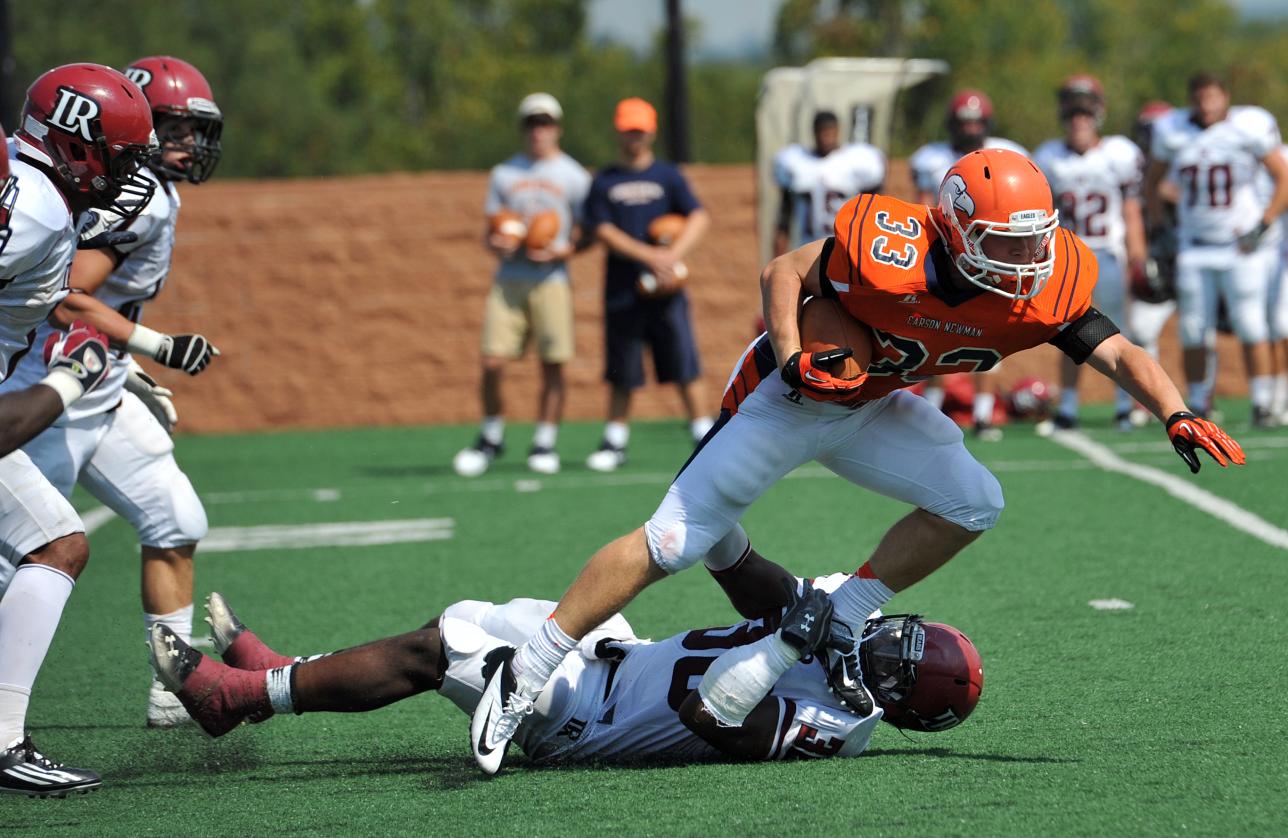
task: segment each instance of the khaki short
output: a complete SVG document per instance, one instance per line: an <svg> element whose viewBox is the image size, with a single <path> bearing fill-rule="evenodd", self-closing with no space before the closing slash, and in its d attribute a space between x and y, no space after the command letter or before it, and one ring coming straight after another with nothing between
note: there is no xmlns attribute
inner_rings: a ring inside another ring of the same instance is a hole
<svg viewBox="0 0 1288 838"><path fill-rule="evenodd" d="M486 357L521 358L530 338L535 338L539 358L546 363L565 363L574 355L573 310L570 283L562 279L541 280L509 280L495 283L487 299L482 335L482 352Z"/></svg>

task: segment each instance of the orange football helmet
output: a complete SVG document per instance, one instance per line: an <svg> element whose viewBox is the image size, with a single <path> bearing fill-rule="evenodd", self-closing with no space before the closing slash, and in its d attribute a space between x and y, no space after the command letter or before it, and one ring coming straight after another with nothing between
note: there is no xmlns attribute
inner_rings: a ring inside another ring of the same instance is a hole
<svg viewBox="0 0 1288 838"><path fill-rule="evenodd" d="M1047 179L1034 163L1022 154L1004 149L982 149L963 156L947 173L940 185L937 219L946 230L949 248L957 268L968 281L988 292L1016 300L1028 300L1039 294L1054 271L1054 234L1060 224Z"/></svg>

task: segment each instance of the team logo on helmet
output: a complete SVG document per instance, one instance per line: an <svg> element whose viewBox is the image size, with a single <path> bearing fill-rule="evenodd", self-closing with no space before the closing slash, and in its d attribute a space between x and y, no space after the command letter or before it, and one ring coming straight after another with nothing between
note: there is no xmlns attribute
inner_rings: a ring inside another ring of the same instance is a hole
<svg viewBox="0 0 1288 838"><path fill-rule="evenodd" d="M946 212L951 209L960 211L971 217L975 211L975 203L973 198L969 195L965 181L961 175L955 173L946 178L941 188L941 208Z"/></svg>
<svg viewBox="0 0 1288 838"><path fill-rule="evenodd" d="M148 69L140 67L129 67L124 71L124 75L132 82L142 89L152 82L153 74Z"/></svg>
<svg viewBox="0 0 1288 838"><path fill-rule="evenodd" d="M68 133L78 136L90 144L95 140L90 123L100 116L101 108L95 100L68 87L59 87L52 114L47 120L50 125Z"/></svg>

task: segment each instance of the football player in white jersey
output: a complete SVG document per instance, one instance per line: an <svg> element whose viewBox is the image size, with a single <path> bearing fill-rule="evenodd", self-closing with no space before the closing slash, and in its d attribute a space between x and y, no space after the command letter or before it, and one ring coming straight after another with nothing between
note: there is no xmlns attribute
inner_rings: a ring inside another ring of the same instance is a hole
<svg viewBox="0 0 1288 838"><path fill-rule="evenodd" d="M1147 230L1147 261L1140 271L1129 266L1132 302L1129 311L1129 327L1133 340L1157 360L1159 356L1159 341L1163 328L1176 310L1175 274L1176 256L1175 212L1176 194L1175 184L1164 182L1158 187L1164 206L1162 223ZM1154 123L1173 109L1171 105L1159 99L1144 104L1138 112L1132 138L1142 153L1142 178L1149 165Z"/></svg>
<svg viewBox="0 0 1288 838"><path fill-rule="evenodd" d="M886 169L885 157L879 149L867 143L857 142L841 145L839 120L832 111L818 111L813 119L814 149L808 149L797 143L781 149L774 157L774 177L781 189L781 206L774 241L774 254L779 255L803 244L830 235L837 210L854 195L867 192L879 192L884 184Z"/></svg>
<svg viewBox="0 0 1288 838"><path fill-rule="evenodd" d="M534 712L519 729L515 739L535 763L654 758L709 759L725 755L752 760L856 756L865 749L880 719L905 730L942 731L962 722L974 708L984 684L979 652L960 631L910 615L869 619L856 650L853 631L833 620L827 592L847 578L841 573L807 583L748 549L716 577L745 622L687 632L656 642L639 639L620 613L598 627L563 662ZM457 602L419 630L326 655L295 659L275 652L243 626L217 592L206 601L214 639L224 663L202 656L160 625L153 631L151 646L158 671L210 736L221 736L247 720L260 722L277 713L365 712L428 690L438 691L466 713L473 713L492 670L545 618L555 603L521 598L502 605L476 601ZM823 660L862 671L863 688L834 690ZM829 644L846 650L835 658L818 652Z"/></svg>
<svg viewBox="0 0 1288 838"><path fill-rule="evenodd" d="M7 377L35 342L39 325L68 293L67 278L77 243L78 228L73 216L92 208L133 216L149 197L154 185L139 172L157 147L150 113L136 86L117 71L94 63L57 67L38 78L28 90L20 124L6 152L13 179L5 188L3 247L0 251L0 373ZM88 559L88 543L78 516L21 451L5 452L0 462L0 554L17 567L0 604L0 792L38 796L59 796L98 788L102 779L92 771L64 767L40 754L24 729L31 689L58 625L64 605ZM94 329L76 326L64 337L55 334L43 347L53 370L40 372L27 388L10 388L0 399L5 408L22 401L50 421L86 392L108 368L108 352ZM110 234L91 242L121 241L120 235Z"/></svg>
<svg viewBox="0 0 1288 838"><path fill-rule="evenodd" d="M162 150L142 173L155 189L143 209L126 223L137 239L127 244L79 252L69 278L74 293L54 312L56 322L80 317L102 329L118 348L107 380L93 394L81 399L22 449L55 487L68 498L77 482L136 528L142 547L142 598L146 629L162 621L184 640L191 637L194 550L207 529L206 513L190 482L175 462L170 431L177 417L166 390L158 388L134 362L129 353L139 353L194 375L203 370L218 351L204 336L192 334L164 335L140 324L143 306L163 289L170 267L179 204L178 180L200 183L209 177L219 159L222 118L206 80L193 65L166 55L134 61L124 73L145 92ZM175 699L154 680L147 711L148 727L170 727L189 718ZM6 387L26 387L42 374L40 359L29 356L19 364ZM97 301L124 316L103 322L90 311ZM38 343L55 329L47 324L37 334Z"/></svg>
<svg viewBox="0 0 1288 838"><path fill-rule="evenodd" d="M1034 160L1048 177L1062 225L1075 231L1093 251L1099 264L1099 280L1095 288L1094 305L1116 323L1127 323L1126 275L1128 266L1144 266L1146 250L1139 190L1143 157L1137 146L1124 135L1100 135L1105 113L1104 90L1098 80L1086 74L1068 77L1057 92L1058 114L1065 131L1064 137L1046 141L1035 150ZM1053 421L1056 427L1067 429L1078 426L1078 381L1080 368L1071 361L1062 358L1060 402ZM1120 387L1116 391L1116 423L1120 430L1131 430L1133 401Z"/></svg>
<svg viewBox="0 0 1288 838"><path fill-rule="evenodd" d="M949 169L965 154L983 148L1003 148L1028 156L1028 152L1021 146L1007 139L992 136L994 105L984 92L973 89L963 89L956 93L949 102L946 121L949 140L928 143L917 149L909 159L919 203L933 205L937 202L939 188ZM984 373L973 373L974 391L972 410L976 436L983 441L999 441L1003 433L992 424L997 395L995 377L999 365ZM942 410L944 402L944 390L936 377L926 381L923 396L937 408Z"/></svg>
<svg viewBox="0 0 1288 838"><path fill-rule="evenodd" d="M1191 405L1210 411L1213 390L1206 374L1215 329L1219 295L1224 296L1234 330L1243 346L1250 387L1253 425L1270 425L1273 384L1267 303L1271 270L1268 251L1259 244L1288 203L1288 164L1277 152L1281 144L1279 127L1270 112L1255 106L1232 107L1226 84L1215 75L1200 72L1189 80L1190 108L1172 112L1155 123L1151 151L1152 162L1145 181L1150 227L1162 216L1158 187L1166 175L1179 186L1177 277L1181 340ZM1257 199L1256 176L1263 166L1276 184L1268 205Z"/></svg>
<svg viewBox="0 0 1288 838"><path fill-rule="evenodd" d="M1271 277L1268 295L1268 316L1271 342L1272 366L1274 383L1271 404L1272 421L1280 425L1288 424L1288 293L1285 289L1285 272L1288 268L1288 230L1285 231L1286 217L1282 214L1265 234L1260 247L1271 249L1267 259L1271 266ZM1258 178L1258 193L1261 200L1268 203L1273 194L1274 182L1264 168ZM1288 145L1283 145L1276 153L1282 158L1288 161Z"/></svg>

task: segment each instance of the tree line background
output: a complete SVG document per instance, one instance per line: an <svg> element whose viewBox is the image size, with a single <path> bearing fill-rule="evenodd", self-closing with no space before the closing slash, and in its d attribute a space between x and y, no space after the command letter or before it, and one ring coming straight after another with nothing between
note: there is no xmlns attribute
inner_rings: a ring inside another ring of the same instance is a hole
<svg viewBox="0 0 1288 838"><path fill-rule="evenodd" d="M522 95L541 88L560 98L566 112L564 148L587 165L599 165L615 156L610 114L617 99L638 94L660 105L665 75L660 32L646 55L589 37L581 0L297 0L282 4L255 0L174 0L165 4L63 0L9 5L13 71L5 75L14 112L0 114L6 127L14 128L24 89L40 72L64 62L88 60L119 67L144 54L171 54L187 59L204 71L226 116L222 175L248 177L328 175L402 170L486 168L514 152L517 142L514 109ZM947 60L951 75L906 94L891 154L902 155L942 133L943 107L954 89L968 85L986 90L997 104L997 132L1030 147L1058 133L1053 90L1071 72L1093 72L1104 82L1109 99L1108 131L1127 132L1138 106L1151 98L1183 103L1187 75L1201 68L1227 73L1237 102L1262 104L1284 120L1288 114L1288 25L1244 21L1221 0L785 0L763 60L690 64L691 156L700 163L749 162L755 153L754 108L760 77L772 65L799 65L819 56L907 56Z"/></svg>

